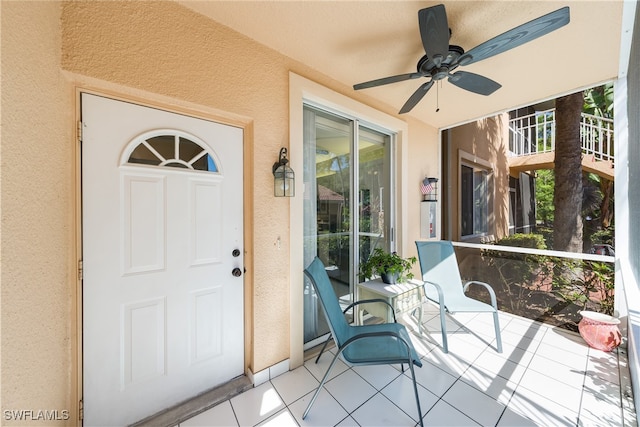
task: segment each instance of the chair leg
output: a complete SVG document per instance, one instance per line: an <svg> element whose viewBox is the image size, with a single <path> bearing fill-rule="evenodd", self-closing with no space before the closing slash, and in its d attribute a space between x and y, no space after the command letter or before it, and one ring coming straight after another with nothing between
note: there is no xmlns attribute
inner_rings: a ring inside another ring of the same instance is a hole
<svg viewBox="0 0 640 427"><path fill-rule="evenodd" d="M421 408L420 403L415 375L413 364L412 362L409 362L412 378L415 396L416 400L418 415L419 423L421 427L425 426L423 424Z"/></svg>
<svg viewBox="0 0 640 427"><path fill-rule="evenodd" d="M332 337L332 336L330 333L322 348L320 352L315 361L316 365L317 364L321 356L326 348Z"/></svg>
<svg viewBox="0 0 640 427"><path fill-rule="evenodd" d="M441 303L440 306L440 311L441 329L443 344L443 349L444 353L448 353L448 345L446 327L446 312L444 307Z"/></svg>
<svg viewBox="0 0 640 427"><path fill-rule="evenodd" d="M497 312L494 312L493 315L494 319L494 323L496 338L497 352L502 354L503 350L502 346L501 333L499 323L499 317Z"/></svg>
<svg viewBox="0 0 640 427"><path fill-rule="evenodd" d="M304 420L308 414L318 395L320 391L323 387L337 359L341 352L338 351L331 362L328 368L319 385L311 399L304 413L303 414L302 419Z"/></svg>

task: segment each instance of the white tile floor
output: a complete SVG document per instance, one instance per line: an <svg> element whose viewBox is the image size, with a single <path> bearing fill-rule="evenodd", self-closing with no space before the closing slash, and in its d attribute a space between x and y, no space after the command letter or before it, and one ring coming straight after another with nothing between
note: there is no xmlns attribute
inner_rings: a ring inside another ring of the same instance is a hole
<svg viewBox="0 0 640 427"><path fill-rule="evenodd" d="M463 328L448 319L450 353L442 353L438 313L432 305L425 305L424 321L427 332L422 336L414 334L412 339L423 360L423 367L416 370L424 426L637 426L636 414L632 399L626 354L623 348L611 353L590 349L578 334L504 313L500 315L504 351L500 354L495 351L492 318L489 314L455 315ZM320 394L306 419L302 421L302 414L334 354L325 354L317 365L309 359L304 366L288 372L212 408L182 423L180 427L197 426L415 426L418 422L416 405L409 371L400 372L399 367L383 366L349 367L341 362L336 363L325 389ZM404 320L411 331L418 331L410 317Z"/></svg>

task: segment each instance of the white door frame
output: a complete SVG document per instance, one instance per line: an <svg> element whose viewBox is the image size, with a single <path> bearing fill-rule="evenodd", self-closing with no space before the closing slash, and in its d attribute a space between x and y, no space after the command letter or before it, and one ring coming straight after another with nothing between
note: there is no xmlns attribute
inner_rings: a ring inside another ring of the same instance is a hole
<svg viewBox="0 0 640 427"><path fill-rule="evenodd" d="M84 377L83 354L83 290L82 269L83 239L82 216L82 187L81 112L81 97L83 93L106 97L118 101L128 102L142 106L160 109L168 112L185 115L241 128L243 132L243 171L250 170L253 157L252 141L253 137L252 119L234 114L227 114L216 109L168 98L129 88L124 88L120 91L114 90L112 84L107 88L96 85L96 81L79 75L70 75L75 82L74 92L75 106L73 126L74 143L75 177L75 205L73 211L75 235L75 258L78 262L71 269L71 274L76 277L76 285L72 293L71 341L76 345L71 354L71 365L76 367L72 372L73 393L70 404L70 418L81 421L83 414L83 387ZM245 273L244 278L244 373L247 374L251 362L253 329L249 320L254 315L250 311L253 288L253 243L253 229L246 224L252 224L253 210L253 199L251 195L253 187L253 175L244 173L243 190L244 219L243 224Z"/></svg>

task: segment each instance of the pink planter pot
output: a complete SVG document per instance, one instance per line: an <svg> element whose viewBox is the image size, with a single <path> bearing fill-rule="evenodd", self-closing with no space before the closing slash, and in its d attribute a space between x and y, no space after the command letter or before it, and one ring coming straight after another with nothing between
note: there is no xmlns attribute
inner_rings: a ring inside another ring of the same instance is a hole
<svg viewBox="0 0 640 427"><path fill-rule="evenodd" d="M582 319L579 323L578 327L580 334L590 347L608 352L618 347L621 341L621 334L618 327L619 319L604 314L591 311L581 311Z"/></svg>

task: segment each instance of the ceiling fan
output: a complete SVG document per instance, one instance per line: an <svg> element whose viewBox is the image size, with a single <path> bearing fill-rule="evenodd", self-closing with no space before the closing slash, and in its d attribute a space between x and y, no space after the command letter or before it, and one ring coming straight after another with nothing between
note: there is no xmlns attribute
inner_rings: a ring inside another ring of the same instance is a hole
<svg viewBox="0 0 640 427"><path fill-rule="evenodd" d="M502 86L500 84L486 77L466 71L453 71L460 66L466 66L504 52L541 37L569 23L570 18L569 7L564 7L509 30L465 52L461 46L449 45L450 32L444 5L440 4L435 6L419 10L418 14L421 39L426 54L417 62L417 72L402 74L373 80L354 85L354 91L422 77L431 79L419 87L406 102L399 112L401 114L411 111L426 94L434 83L447 77L449 82L462 89L483 95L490 95Z"/></svg>

